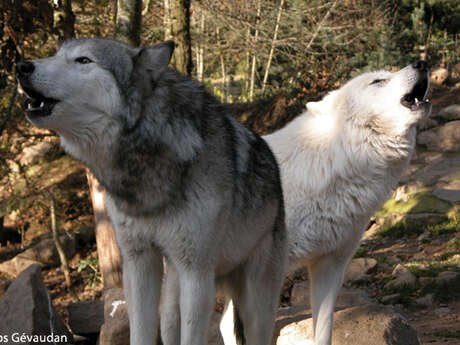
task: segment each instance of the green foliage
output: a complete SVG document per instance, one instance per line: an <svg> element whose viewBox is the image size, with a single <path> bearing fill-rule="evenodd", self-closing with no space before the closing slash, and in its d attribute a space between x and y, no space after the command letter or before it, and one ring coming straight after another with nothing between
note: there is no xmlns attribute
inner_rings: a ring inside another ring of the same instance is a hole
<svg viewBox="0 0 460 345"><path fill-rule="evenodd" d="M78 266L77 270L80 274L83 270L89 270L88 278L87 279L87 285L91 287L92 288L94 288L97 284L102 283L102 277L99 271L99 265L98 258L91 258L93 259L84 260L80 260L79 266Z"/></svg>
<svg viewBox="0 0 460 345"><path fill-rule="evenodd" d="M427 231L434 235L439 235L451 233L455 233L460 231L460 225L454 219L449 219L440 223L434 224L427 224L426 222L418 220L408 220L404 219L392 225L388 225L384 226L378 231L378 235L385 238L399 239L404 237L413 238Z"/></svg>

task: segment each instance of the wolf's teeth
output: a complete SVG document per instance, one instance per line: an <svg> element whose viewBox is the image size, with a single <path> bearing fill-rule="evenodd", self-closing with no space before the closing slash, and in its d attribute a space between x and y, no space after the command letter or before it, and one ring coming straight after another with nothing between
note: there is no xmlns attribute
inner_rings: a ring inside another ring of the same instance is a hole
<svg viewBox="0 0 460 345"><path fill-rule="evenodd" d="M415 99L415 102L416 104L420 102L419 101L416 97Z"/></svg>
<svg viewBox="0 0 460 345"><path fill-rule="evenodd" d="M31 109L32 107L30 103L27 104L27 109Z"/></svg>
<svg viewBox="0 0 460 345"><path fill-rule="evenodd" d="M40 104L40 108L43 108L44 106L44 102L41 102Z"/></svg>

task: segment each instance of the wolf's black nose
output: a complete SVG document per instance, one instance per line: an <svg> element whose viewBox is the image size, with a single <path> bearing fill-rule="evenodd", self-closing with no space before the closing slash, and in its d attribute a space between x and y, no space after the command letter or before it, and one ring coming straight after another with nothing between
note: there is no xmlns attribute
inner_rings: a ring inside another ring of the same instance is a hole
<svg viewBox="0 0 460 345"><path fill-rule="evenodd" d="M422 72L426 72L428 69L428 65L426 61L421 60L414 62L412 65L413 68Z"/></svg>
<svg viewBox="0 0 460 345"><path fill-rule="evenodd" d="M33 72L35 68L34 64L32 62L28 61L23 61L25 62L18 62L16 65L16 70L18 75L24 77L30 76Z"/></svg>

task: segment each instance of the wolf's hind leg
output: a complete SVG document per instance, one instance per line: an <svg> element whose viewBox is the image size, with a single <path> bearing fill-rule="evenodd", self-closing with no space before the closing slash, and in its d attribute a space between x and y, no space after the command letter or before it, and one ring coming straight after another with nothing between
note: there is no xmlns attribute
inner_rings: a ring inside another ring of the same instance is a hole
<svg viewBox="0 0 460 345"><path fill-rule="evenodd" d="M147 248L137 251L133 254L123 253L123 277L124 291L127 302L130 328L130 344L141 345L152 345L152 339L156 339L158 328L158 311L160 296L163 268L162 257L158 252L151 248Z"/></svg>
<svg viewBox="0 0 460 345"><path fill-rule="evenodd" d="M332 253L313 260L308 263L309 274L311 283L311 294L310 298L313 311L314 345L331 345L333 321L333 314L338 292L342 284L345 270L350 258L342 257L338 258Z"/></svg>
<svg viewBox="0 0 460 345"><path fill-rule="evenodd" d="M274 323L279 303L280 292L283 281L285 270L286 255L284 247L281 243L275 243L271 233L262 241L244 268L243 277L239 289L235 289L232 297L235 309L235 325L238 330L237 335L237 344L256 345L267 345L271 344Z"/></svg>
<svg viewBox="0 0 460 345"><path fill-rule="evenodd" d="M161 329L161 336L163 345L180 345L180 312L179 295L180 291L177 273L171 264L167 264L164 284L162 292L161 305L161 315L160 319Z"/></svg>

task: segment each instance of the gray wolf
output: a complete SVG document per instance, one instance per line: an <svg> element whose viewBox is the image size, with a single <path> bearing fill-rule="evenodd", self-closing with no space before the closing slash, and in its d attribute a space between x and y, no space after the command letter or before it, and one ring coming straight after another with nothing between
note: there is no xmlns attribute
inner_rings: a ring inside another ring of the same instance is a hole
<svg viewBox="0 0 460 345"><path fill-rule="evenodd" d="M320 101L307 103L307 111L279 131L264 137L277 157L280 167L285 201L290 257L290 269L306 265L309 271L314 330L314 345L331 345L334 305L345 271L352 256L356 250L370 218L387 199L405 170L414 152L416 125L431 113L431 104L426 98L429 82L429 72L426 62L418 61L394 73L383 71L365 73L354 78L337 90L331 92Z"/></svg>
<svg viewBox="0 0 460 345"><path fill-rule="evenodd" d="M169 69L168 65L174 48L174 42L168 41L152 47L136 48L114 41L103 39L78 39L65 42L53 57L17 63L17 76L22 88L28 96L27 117L32 124L58 132L62 146L69 154L85 163L107 191L107 205L122 255L124 292L127 299L132 345L152 345L156 339L159 324L164 345L204 345L216 287L222 287L235 302L237 327L241 342L253 345L268 345L270 341L288 254L281 183L277 163L265 141L236 122L214 98L204 90L202 85ZM166 262L166 276L162 293L163 257ZM161 317L159 321L160 294L161 298Z"/></svg>

